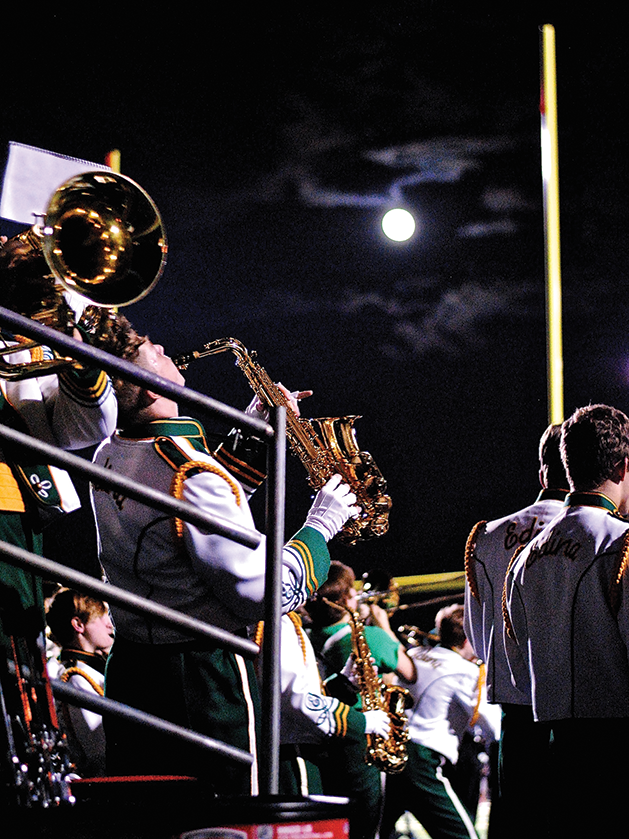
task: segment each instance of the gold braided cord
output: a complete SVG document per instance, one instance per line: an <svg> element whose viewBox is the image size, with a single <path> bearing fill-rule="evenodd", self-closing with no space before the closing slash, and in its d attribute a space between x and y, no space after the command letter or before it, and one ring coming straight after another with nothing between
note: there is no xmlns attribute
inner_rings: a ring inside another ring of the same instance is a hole
<svg viewBox="0 0 629 839"><path fill-rule="evenodd" d="M465 545L464 562L465 573L469 588L472 595L476 600L480 599L476 577L473 567L473 556L476 544L477 535L480 530L486 523L484 520L479 522L472 528Z"/></svg>
<svg viewBox="0 0 629 839"><path fill-rule="evenodd" d="M620 586L624 575L629 565L629 529L625 533L619 553L619 558L617 571L610 590L610 599L611 607L616 615L620 607L621 591Z"/></svg>
<svg viewBox="0 0 629 839"><path fill-rule="evenodd" d="M180 466L175 473L172 480L170 490L171 495L180 501L183 496L183 487L189 472L193 470L213 473L220 477L229 485L236 500L237 506L241 506L241 493L237 483L233 480L219 467L204 461L188 461ZM183 521L178 518L174 518L174 527L176 536L180 538L183 536Z"/></svg>
<svg viewBox="0 0 629 839"><path fill-rule="evenodd" d="M44 351L42 345L37 345L31 348L30 347L31 362L40 362L44 360ZM28 343L32 339L19 335L15 335L15 340L19 343Z"/></svg>
<svg viewBox="0 0 629 839"><path fill-rule="evenodd" d="M479 675L477 687L477 698L475 707L470 720L470 724L471 726L475 725L479 718L480 714L480 708L483 690L486 682L486 666L482 661L479 665Z"/></svg>
<svg viewBox="0 0 629 839"><path fill-rule="evenodd" d="M306 641L304 633L303 626L300 616L295 612L288 612L287 616L293 624L301 647L304 663L307 663L307 652ZM261 648L262 646L264 631L264 621L259 621L257 625L252 639L257 646Z"/></svg>
<svg viewBox="0 0 629 839"><path fill-rule="evenodd" d="M256 626L252 639L255 644L260 648L261 648L263 637L264 623L263 621L259 621Z"/></svg>
<svg viewBox="0 0 629 839"><path fill-rule="evenodd" d="M307 657L307 650L302 621L300 616L295 612L289 612L288 616L295 628L303 655L304 663L306 663Z"/></svg>
<svg viewBox="0 0 629 839"><path fill-rule="evenodd" d="M507 590L506 583L508 575L516 560L519 554L526 545L520 545L513 554L506 571L502 594L502 613L505 629L508 635L513 639L515 639L515 633L509 617L507 606Z"/></svg>
<svg viewBox="0 0 629 839"><path fill-rule="evenodd" d="M84 671L78 667L71 667L64 671L60 676L60 680L67 683L72 676L77 675L83 677L100 696L104 696L104 691L101 685L100 685Z"/></svg>

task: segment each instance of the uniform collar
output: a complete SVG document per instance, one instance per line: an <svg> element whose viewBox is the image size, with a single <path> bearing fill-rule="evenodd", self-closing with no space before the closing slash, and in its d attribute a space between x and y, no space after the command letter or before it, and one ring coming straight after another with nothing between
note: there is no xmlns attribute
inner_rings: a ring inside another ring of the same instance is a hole
<svg viewBox="0 0 629 839"><path fill-rule="evenodd" d="M580 506L587 506L603 508L610 512L617 513L617 507L613 501L603 494L599 492L589 491L578 491L569 493L565 500L565 507Z"/></svg>
<svg viewBox="0 0 629 839"><path fill-rule="evenodd" d="M160 419L118 431L118 436L125 439L138 439L155 438L160 436L173 437L183 437L201 441L205 446L206 442L205 430L200 422L188 417L178 417L169 419Z"/></svg>
<svg viewBox="0 0 629 839"><path fill-rule="evenodd" d="M65 665L71 665L77 662L83 662L104 675L105 671L106 659L102 656L84 651L70 648L63 648L59 656L59 660Z"/></svg>
<svg viewBox="0 0 629 839"><path fill-rule="evenodd" d="M541 501L550 500L564 501L568 493L568 489L561 489L543 488L536 499L536 503Z"/></svg>

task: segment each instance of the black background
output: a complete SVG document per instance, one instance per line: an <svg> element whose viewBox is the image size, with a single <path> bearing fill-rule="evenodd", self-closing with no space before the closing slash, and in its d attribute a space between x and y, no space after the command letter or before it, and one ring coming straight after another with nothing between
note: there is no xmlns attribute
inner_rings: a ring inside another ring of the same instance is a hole
<svg viewBox="0 0 629 839"><path fill-rule="evenodd" d="M333 545L333 556L351 564L358 573L379 566L399 575L461 570L466 535L476 520L497 517L532 502L537 494L537 442L548 422L544 258L539 99L540 24L552 23L556 29L566 415L587 402L607 402L628 411L626 243L626 45L619 19L563 13L563 5L541 4L525 12L496 12L490 5L447 2L365 2L351 11L307 3L283 12L184 6L179 10L57 11L4 19L2 148L11 140L97 162L112 148L121 149L122 171L143 186L161 210L169 240L168 267L154 292L125 311L137 327L174 354L229 334L245 342L274 379L315 393L301 408L305 416L359 414L357 442L372 453L388 482L393 504L390 533L381 539L349 548ZM242 408L252 395L231 354L204 360L189 371L189 386ZM420 231L407 245L388 243L379 230L380 216L397 195L419 215ZM300 463L290 461L287 492L287 535L302 524L310 496Z"/></svg>

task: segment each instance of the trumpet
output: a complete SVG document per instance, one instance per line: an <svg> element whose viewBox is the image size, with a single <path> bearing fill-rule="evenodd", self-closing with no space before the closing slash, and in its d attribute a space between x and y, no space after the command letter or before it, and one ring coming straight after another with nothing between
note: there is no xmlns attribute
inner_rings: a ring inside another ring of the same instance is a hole
<svg viewBox="0 0 629 839"><path fill-rule="evenodd" d="M386 571L376 569L363 573L362 578L362 587L357 596L358 604L376 604L385 610L388 614L392 614L399 608L400 598L399 586L393 577Z"/></svg>
<svg viewBox="0 0 629 839"><path fill-rule="evenodd" d="M137 302L151 291L163 272L167 251L165 230L157 207L145 191L128 177L109 171L91 171L69 178L53 193L44 216L33 226L0 246L0 302L8 308L53 328L70 333L75 324L75 316L63 293L70 292L80 296L87 304L83 324L96 336L106 329L111 313L115 308ZM69 359L55 359L12 365L5 362L1 357L16 351L14 345L0 351L0 379L22 379L46 374L76 363ZM34 342L20 343L20 349L31 349L38 345Z"/></svg>

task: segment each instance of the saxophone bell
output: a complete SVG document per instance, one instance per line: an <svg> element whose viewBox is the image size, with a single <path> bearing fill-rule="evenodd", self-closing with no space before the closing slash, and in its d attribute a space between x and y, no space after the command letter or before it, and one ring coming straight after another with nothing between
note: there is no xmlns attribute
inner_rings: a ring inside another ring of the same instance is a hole
<svg viewBox="0 0 629 839"><path fill-rule="evenodd" d="M379 677L371 660L371 653L365 636L364 625L358 613L348 608L351 633L353 662L362 702L363 710L384 710L389 718L390 730L387 738L372 734L367 735L367 747L364 760L387 774L396 774L404 770L408 759L407 744L409 737L406 710L412 703L410 692L405 688L395 685L385 685Z"/></svg>
<svg viewBox="0 0 629 839"><path fill-rule="evenodd" d="M348 520L336 538L349 545L381 536L388 531L391 499L387 492L387 485L371 454L359 449L353 424L361 417L354 416L307 419L298 416L291 410L287 410L286 435L291 452L299 458L308 472L308 482L314 490L320 489L334 474L339 473L354 493L361 511L357 517ZM174 364L181 370L185 370L195 360L229 350L236 355L236 364L244 374L255 394L267 405L289 407L286 397L255 359L255 352L250 353L238 339L222 338L205 344L202 349L172 357Z"/></svg>

